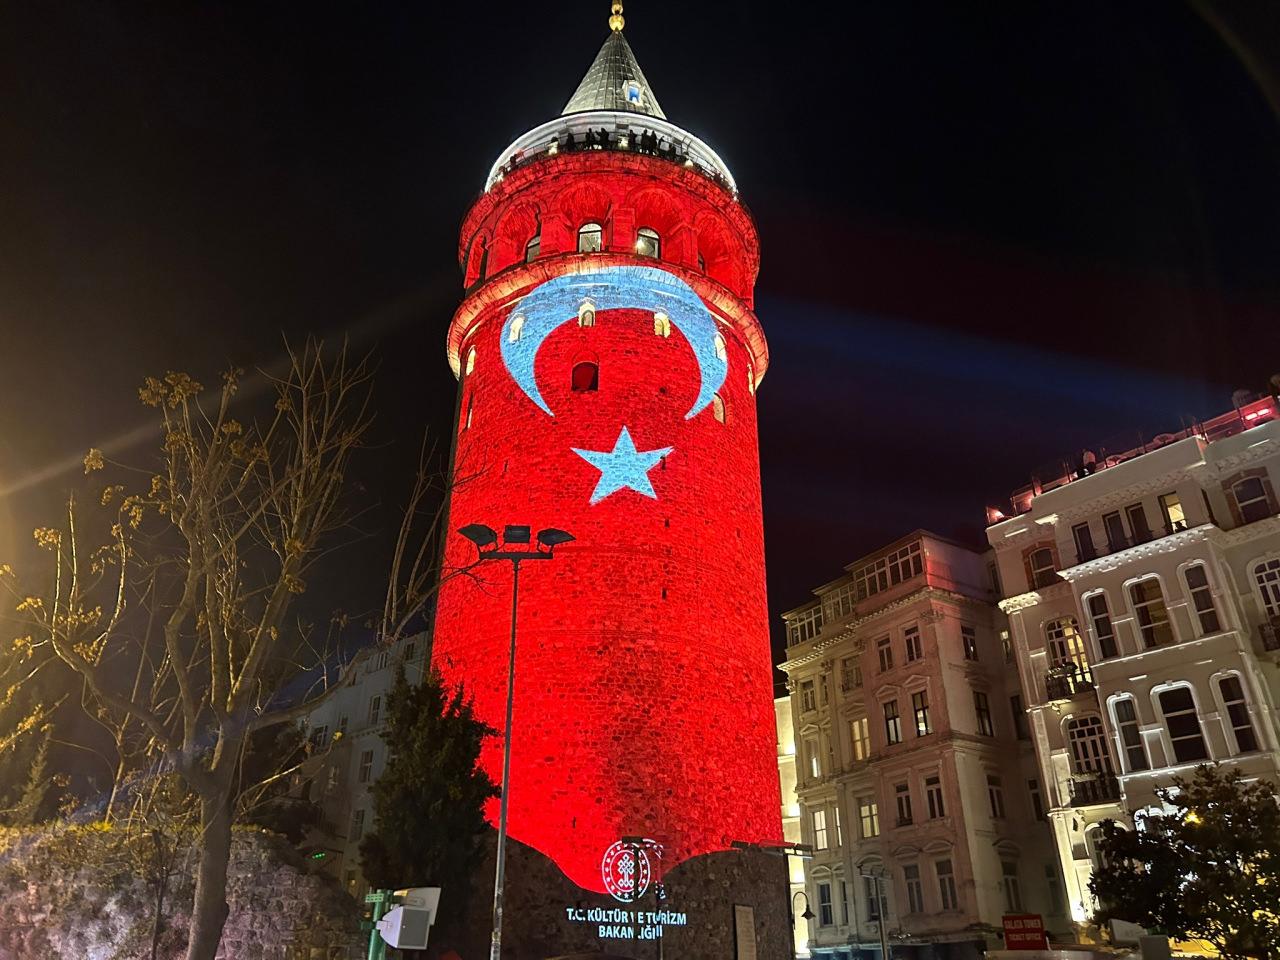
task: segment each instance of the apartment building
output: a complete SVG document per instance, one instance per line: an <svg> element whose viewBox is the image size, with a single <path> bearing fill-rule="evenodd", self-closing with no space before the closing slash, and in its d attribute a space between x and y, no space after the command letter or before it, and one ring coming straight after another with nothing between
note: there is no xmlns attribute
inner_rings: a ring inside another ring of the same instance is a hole
<svg viewBox="0 0 1280 960"><path fill-rule="evenodd" d="M324 869L340 881L353 896L363 896L365 884L360 870L359 843L365 832L373 827L372 785L382 773L386 760L386 746L379 735L386 720L387 700L395 680L397 664L403 663L409 683L420 683L424 674L428 646L426 634L417 634L372 655L361 668L353 683L339 691L302 721L318 754L296 778L291 790L320 804L325 825L308 836L307 844L313 853L324 852Z"/></svg>
<svg viewBox="0 0 1280 960"><path fill-rule="evenodd" d="M1249 778L1280 779L1275 701L1280 687L1280 537L1280 419L1269 397L1202 424L1127 449L1090 451L1014 493L1012 516L992 515L988 536L996 555L1021 683L1056 845L1068 888L1071 915L1084 937L1094 905L1087 886L1097 857L1098 824L1108 818L1132 824L1158 803L1154 789L1210 760L1239 766Z"/></svg>
<svg viewBox="0 0 1280 960"><path fill-rule="evenodd" d="M784 614L788 641L786 662L797 762L795 799L802 841L815 849L805 866L804 889L814 917L808 924L808 948L813 957L877 957L887 944L894 958L969 958L1000 942L997 932L1006 913L1042 913L1051 929L1066 930L1065 904L1034 753L988 562L983 555L923 530L847 566L845 575L814 590L816 599Z"/></svg>
<svg viewBox="0 0 1280 960"><path fill-rule="evenodd" d="M795 790L797 781L795 729L792 719L792 703L790 695L774 698L778 751L779 777L782 801L781 814L784 841L788 844L801 844L800 809ZM793 949L795 957L809 957L808 942L808 929L802 917L804 900L799 896L805 892L805 880L803 862L799 856L787 855L789 888L794 938Z"/></svg>

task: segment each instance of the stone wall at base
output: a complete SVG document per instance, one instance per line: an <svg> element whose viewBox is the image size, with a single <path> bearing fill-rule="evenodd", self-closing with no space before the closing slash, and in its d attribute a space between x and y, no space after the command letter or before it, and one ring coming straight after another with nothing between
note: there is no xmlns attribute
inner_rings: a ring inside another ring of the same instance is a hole
<svg viewBox="0 0 1280 960"><path fill-rule="evenodd" d="M735 937L735 905L751 907L758 960L790 960L791 931L787 900L788 888L784 858L755 850L717 852L690 859L661 876L667 898L658 905L652 886L636 904L619 902L611 896L576 888L548 858L517 842L509 840L502 960L549 960L576 956L625 960L733 960L750 955L739 952ZM494 867L494 834L490 834L485 858L475 874L466 919L459 932L442 935L433 945L433 954L440 955L452 948L462 960L487 960L489 953ZM666 914L666 923L653 923L659 912Z"/></svg>

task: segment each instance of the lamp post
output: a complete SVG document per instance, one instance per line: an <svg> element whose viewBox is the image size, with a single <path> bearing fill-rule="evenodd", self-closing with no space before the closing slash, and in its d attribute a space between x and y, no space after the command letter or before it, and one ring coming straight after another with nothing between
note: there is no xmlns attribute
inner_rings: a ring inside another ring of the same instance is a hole
<svg viewBox="0 0 1280 960"><path fill-rule="evenodd" d="M504 528L501 545L496 531L484 524L470 524L457 531L477 546L478 562L493 561L508 561L512 564L513 580L501 794L496 863L490 960L501 960L501 952L509 789L518 596L520 564L525 561L552 559L557 545L573 541L575 537L562 530L551 528L540 531L531 543L531 527L510 525Z"/></svg>
<svg viewBox="0 0 1280 960"><path fill-rule="evenodd" d="M791 927L793 932L792 941L792 955L794 958L795 952L795 946L794 933L796 924L795 903L797 897L804 897L805 905L801 918L807 922L813 919L814 915L810 907L809 899L805 891L800 890L795 892L791 898L789 916ZM806 940L808 939L806 930Z"/></svg>
<svg viewBox="0 0 1280 960"><path fill-rule="evenodd" d="M883 870L873 870L859 872L862 877L873 881L873 895L876 899L877 913L877 923L881 948L881 960L890 960L890 956L885 927L885 920L884 916L886 905L882 892L881 885L884 878Z"/></svg>
<svg viewBox="0 0 1280 960"><path fill-rule="evenodd" d="M756 850L766 854L783 858L788 881L790 885L790 857L794 856L802 860L812 860L814 851L813 845L789 842L779 843L765 843L741 841L731 841L731 848L739 850ZM814 918L807 893L801 889L792 894L789 904L789 919L793 934L791 940L791 954L794 960L795 954L795 942L794 935L796 923L795 910L795 901L797 896L805 896L805 908L801 916L806 922Z"/></svg>

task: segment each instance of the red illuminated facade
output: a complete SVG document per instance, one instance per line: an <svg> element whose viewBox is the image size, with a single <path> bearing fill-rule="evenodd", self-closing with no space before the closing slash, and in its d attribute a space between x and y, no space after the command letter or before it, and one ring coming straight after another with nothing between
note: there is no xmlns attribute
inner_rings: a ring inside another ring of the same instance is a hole
<svg viewBox="0 0 1280 960"><path fill-rule="evenodd" d="M521 582L510 791L510 836L550 858L577 886L603 893L602 856L622 836L642 835L662 844L661 873L692 857L727 849L731 841L777 842L781 837L754 392L769 364L766 343L752 304L759 259L757 234L726 167L702 141L666 121L624 40L620 19L563 116L530 132L505 152L463 223L459 246L467 293L448 330L448 356L460 383L449 525L560 527L577 537L549 563L525 565ZM445 581L438 599L432 658L448 680L464 682L480 716L498 730L503 726L511 584L508 564L485 564L483 584L465 576ZM658 270L677 288L692 290L716 334L701 353L645 267ZM554 328L528 345L535 318L521 315L537 291L568 283L573 304L560 300ZM574 280L625 279L630 301L614 306ZM455 533L446 545L446 567L460 567L474 560L474 546ZM500 781L501 743L494 737L481 762ZM533 394L514 360L516 348L531 350ZM691 414L708 383L717 384L714 399Z"/></svg>

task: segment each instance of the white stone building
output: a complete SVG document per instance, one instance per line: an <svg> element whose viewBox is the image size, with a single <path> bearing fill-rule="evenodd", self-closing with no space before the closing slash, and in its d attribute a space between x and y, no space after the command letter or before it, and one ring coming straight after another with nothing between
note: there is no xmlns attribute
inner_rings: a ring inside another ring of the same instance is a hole
<svg viewBox="0 0 1280 960"><path fill-rule="evenodd" d="M1038 761L1073 918L1086 936L1093 903L1088 891L1098 822L1110 818L1127 822L1158 802L1153 789L1209 760L1236 764L1249 776L1280 780L1275 700L1280 689L1280 507L1280 423L1274 401L1267 399L1128 451L1094 451L1014 494L1014 517L994 517L987 536L994 547Z"/></svg>
<svg viewBox="0 0 1280 960"><path fill-rule="evenodd" d="M396 647L375 652L361 668L354 682L334 695L303 720L309 737L319 752L318 760L307 765L292 786L294 792L319 802L329 829L315 831L308 839L308 849L315 853L324 852L325 869L341 881L345 888L356 897L364 896L365 884L360 870L359 843L365 832L373 827L373 806L370 788L381 774L386 760L386 746L379 735L386 720L387 699L394 683L397 662L404 662L407 680L414 685L422 681L428 647L427 634L419 634L402 640Z"/></svg>
<svg viewBox="0 0 1280 960"><path fill-rule="evenodd" d="M1025 713L987 560L982 555L932 534L920 531L848 566L846 575L815 590L817 600L784 614L789 638L786 663L798 764L795 797L802 841L815 849L805 868L805 890L815 918L809 923L808 946L813 957L880 957L882 933L895 958L974 957L986 946L997 946L1002 917L1008 913L1042 913L1051 931L1069 928L1062 889Z"/></svg>
<svg viewBox="0 0 1280 960"><path fill-rule="evenodd" d="M792 720L792 698L788 695L775 698L774 702L777 727L778 761L782 803L781 813L784 839L787 844L801 844L800 807L796 795L797 778L795 729ZM798 895L805 892L805 880L803 862L799 856L787 855L789 892L794 933L794 950L796 957L809 957L808 942L808 929L800 915L803 911L803 906L796 910L796 905L805 902Z"/></svg>

